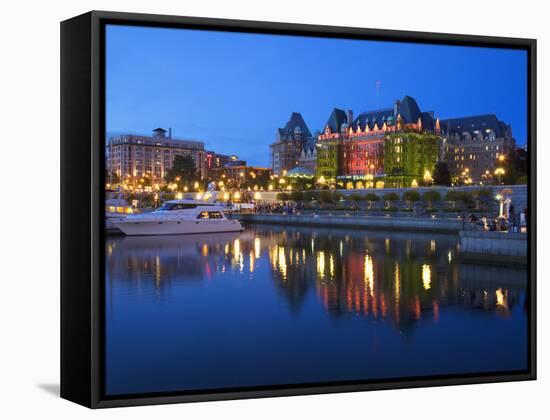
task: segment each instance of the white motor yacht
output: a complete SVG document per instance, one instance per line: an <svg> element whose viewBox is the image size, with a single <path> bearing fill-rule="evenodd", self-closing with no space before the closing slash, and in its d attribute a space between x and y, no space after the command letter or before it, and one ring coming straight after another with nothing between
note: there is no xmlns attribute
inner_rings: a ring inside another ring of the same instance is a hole
<svg viewBox="0 0 550 420"><path fill-rule="evenodd" d="M160 208L152 212L135 215L130 215L125 218L114 223L125 235L165 235L211 233L232 232L241 231L243 228L238 220L230 220L225 216L223 207L217 204L191 199L169 200Z"/></svg>

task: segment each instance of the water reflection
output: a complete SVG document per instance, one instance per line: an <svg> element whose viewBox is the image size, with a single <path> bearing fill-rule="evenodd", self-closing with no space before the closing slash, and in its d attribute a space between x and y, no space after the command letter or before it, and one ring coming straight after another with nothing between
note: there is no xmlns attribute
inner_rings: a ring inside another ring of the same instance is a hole
<svg viewBox="0 0 550 420"><path fill-rule="evenodd" d="M109 279L128 282L143 286L143 282L152 282L157 289L171 287L174 282L221 280L224 273L236 273L254 276L256 267L264 262L270 264L269 276L283 293L293 311L297 311L310 289L315 289L319 304L333 316L349 313L366 316L387 318L402 326L425 315L437 320L440 309L451 304L487 310L506 316L521 300L525 289L525 271L495 266L461 265L451 257L459 252L456 237L413 234L345 233L318 230L308 233L299 230L270 228L262 230L204 236L130 237L109 239L107 243L107 271Z"/></svg>
<svg viewBox="0 0 550 420"><path fill-rule="evenodd" d="M185 389L259 385L263 379L268 383L281 383L426 374L512 369L524 366L526 325L525 302L526 270L489 265L467 265L461 262L457 236L371 232L256 226L239 233L210 235L108 238L106 246L107 360L124 360L128 370L112 368L107 387L115 392ZM163 350L166 360L152 360L137 340L133 342L127 337L135 330L136 337L151 335L155 337L155 353ZM291 362L296 365L283 375L277 365L275 352L284 342L293 355L304 353ZM315 365L311 347L300 340L309 334L311 340L324 340L324 348L314 347L320 357L336 356L330 366L323 362ZM217 372L211 371L212 356L206 356L221 345L227 350L235 345ZM129 352L148 370L142 385L135 377L137 368L128 362ZM457 356L437 361L437 356L454 349L472 358L462 360ZM398 362L385 360L395 352L407 351L407 358ZM197 359L197 352L204 355L204 366L210 373L206 375ZM390 328L380 339L377 325L386 325ZM164 373L155 380L150 377L152 368ZM251 360L262 360L262 366L247 367ZM240 367L238 373L226 372L232 364ZM430 352L434 352L429 365L422 362ZM218 331L218 335L204 337L204 331ZM233 327L238 337L227 338ZM151 330L147 333L142 326L151 324ZM265 349L256 337L264 337ZM420 339L414 338L420 327ZM350 352L359 352L355 360ZM397 336L409 344L396 341Z"/></svg>

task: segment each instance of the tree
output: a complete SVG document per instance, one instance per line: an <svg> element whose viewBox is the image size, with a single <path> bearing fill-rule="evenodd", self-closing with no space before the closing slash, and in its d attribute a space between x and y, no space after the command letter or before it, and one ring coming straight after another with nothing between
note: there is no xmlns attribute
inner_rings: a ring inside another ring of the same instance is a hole
<svg viewBox="0 0 550 420"><path fill-rule="evenodd" d="M289 196L290 200L296 202L300 202L304 201L304 193L301 191L292 191Z"/></svg>
<svg viewBox="0 0 550 420"><path fill-rule="evenodd" d="M427 204L430 211L432 208L433 202L436 202L441 200L441 194L436 190L430 190L425 192L422 196L423 202L424 200Z"/></svg>
<svg viewBox="0 0 550 420"><path fill-rule="evenodd" d="M305 192L304 193L304 201L306 202L310 202L314 200L318 200L318 193L314 191L307 191Z"/></svg>
<svg viewBox="0 0 550 420"><path fill-rule="evenodd" d="M527 175L522 175L524 176L520 176L516 181L516 185L528 184L528 179Z"/></svg>
<svg viewBox="0 0 550 420"><path fill-rule="evenodd" d="M487 188L479 188L481 189L474 190L472 193L472 197L475 201L475 208L479 210L479 203L481 202L485 203L489 201L492 195L491 189Z"/></svg>
<svg viewBox="0 0 550 420"><path fill-rule="evenodd" d="M371 209L372 208L373 202L379 201L380 199L380 198L377 194L373 193L367 193L366 195L365 193L364 200L366 200L369 204L369 209Z"/></svg>
<svg viewBox="0 0 550 420"><path fill-rule="evenodd" d="M451 179L450 172L448 166L446 162L437 162L435 166L433 176L434 184L438 185L451 186Z"/></svg>
<svg viewBox="0 0 550 420"><path fill-rule="evenodd" d="M527 175L527 171L528 155L526 150L521 148L516 148L506 155L502 155L497 158L495 166L498 169L503 169L504 173L498 176L504 184L509 185L515 184L518 179Z"/></svg>
<svg viewBox="0 0 550 420"><path fill-rule="evenodd" d="M120 183L120 178L116 172L115 171L109 172L106 169L105 172L105 178L106 182L112 185L115 185Z"/></svg>
<svg viewBox="0 0 550 420"><path fill-rule="evenodd" d="M399 200L399 196L397 193L393 192L388 192L383 195L383 199L385 200L387 204L387 208L390 208L392 203L393 203Z"/></svg>
<svg viewBox="0 0 550 420"><path fill-rule="evenodd" d="M420 200L420 195L418 191L412 190L410 190L403 193L403 198L408 204L408 208L410 209L413 203Z"/></svg>
<svg viewBox="0 0 550 420"><path fill-rule="evenodd" d="M165 177L166 181L170 182L181 183L187 183L185 184L194 183L198 178L194 160L191 156L187 155L175 155L172 166L166 173Z"/></svg>
<svg viewBox="0 0 550 420"><path fill-rule="evenodd" d="M328 190L322 190L319 195L319 199L321 203L325 204L332 203L334 199L332 192Z"/></svg>
<svg viewBox="0 0 550 420"><path fill-rule="evenodd" d="M452 208L454 209L456 205L456 202L460 200L460 192L455 190L450 190L446 192L445 196L445 200L451 202L452 204Z"/></svg>
<svg viewBox="0 0 550 420"><path fill-rule="evenodd" d="M455 208L456 204L456 202L460 201L466 204L470 203L472 200L472 194L464 191L448 190L445 196L445 200L450 201L452 204L452 208Z"/></svg>
<svg viewBox="0 0 550 420"><path fill-rule="evenodd" d="M354 193L349 196L352 201L356 204L357 204L361 201L363 197L359 194L358 193Z"/></svg>

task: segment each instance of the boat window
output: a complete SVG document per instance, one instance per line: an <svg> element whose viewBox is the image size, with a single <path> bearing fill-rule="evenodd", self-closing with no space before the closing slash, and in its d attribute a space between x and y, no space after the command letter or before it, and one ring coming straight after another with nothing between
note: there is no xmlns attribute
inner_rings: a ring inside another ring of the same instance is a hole
<svg viewBox="0 0 550 420"><path fill-rule="evenodd" d="M203 211L196 217L199 219L222 219L223 217L222 213L218 211Z"/></svg>
<svg viewBox="0 0 550 420"><path fill-rule="evenodd" d="M187 209L193 209L197 207L197 205L196 204L178 203L165 203L164 205L159 208L159 210L168 211L180 210Z"/></svg>

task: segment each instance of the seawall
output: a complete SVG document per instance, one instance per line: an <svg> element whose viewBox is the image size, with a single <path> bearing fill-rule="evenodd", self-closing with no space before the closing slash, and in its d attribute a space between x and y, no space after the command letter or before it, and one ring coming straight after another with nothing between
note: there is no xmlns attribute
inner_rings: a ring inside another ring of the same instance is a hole
<svg viewBox="0 0 550 420"><path fill-rule="evenodd" d="M302 215L258 214L233 214L232 216L246 223L261 223L289 225L337 227L341 228L385 230L392 231L420 231L424 232L429 231L433 232L456 233L463 229L463 223L461 219L455 218L417 218L374 216L358 216Z"/></svg>

